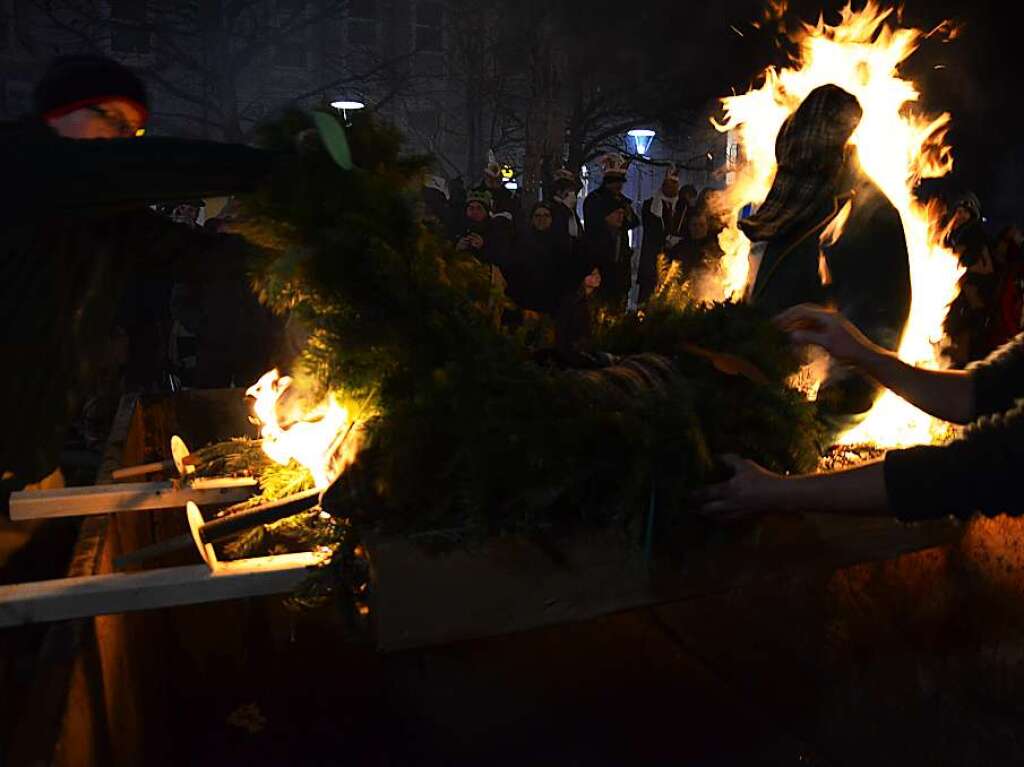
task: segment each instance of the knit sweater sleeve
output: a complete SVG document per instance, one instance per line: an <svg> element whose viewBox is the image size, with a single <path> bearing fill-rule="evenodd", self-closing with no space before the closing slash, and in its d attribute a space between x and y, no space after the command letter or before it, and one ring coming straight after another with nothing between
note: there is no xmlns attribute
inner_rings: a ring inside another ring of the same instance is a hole
<svg viewBox="0 0 1024 767"><path fill-rule="evenodd" d="M974 367L976 413L982 417L967 429L961 438L943 446L924 446L888 452L885 461L885 475L890 508L897 517L905 521L915 521L952 515L965 519L977 512L990 516L1006 513L1016 515L1024 513L1018 477L1024 456L1024 336L1020 336Z"/></svg>
<svg viewBox="0 0 1024 767"><path fill-rule="evenodd" d="M1024 334L1021 334L991 354L987 359L973 364L969 369L972 370L975 390L975 411L978 416L989 415L1009 410L1018 399L1024 398Z"/></svg>

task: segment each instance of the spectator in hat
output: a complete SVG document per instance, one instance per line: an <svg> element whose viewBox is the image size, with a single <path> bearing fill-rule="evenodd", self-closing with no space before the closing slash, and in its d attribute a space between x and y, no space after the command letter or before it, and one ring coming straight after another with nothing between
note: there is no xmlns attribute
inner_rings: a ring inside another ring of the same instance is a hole
<svg viewBox="0 0 1024 767"><path fill-rule="evenodd" d="M487 269L489 288L488 306L497 311L504 296L506 286L502 270L509 268L513 235L512 215L507 212L492 214L493 200L488 192L479 189L468 192L462 222L454 241L456 250L470 254Z"/></svg>
<svg viewBox="0 0 1024 767"><path fill-rule="evenodd" d="M642 208L643 239L638 274L640 304L644 303L656 288L658 279L658 258L663 255L674 260L685 237L686 204L680 197L679 172L673 165L666 170L662 184L652 197L644 201Z"/></svg>
<svg viewBox="0 0 1024 767"><path fill-rule="evenodd" d="M502 175L502 169L493 151L489 150L487 164L484 169L482 182L477 186L477 191L486 192L490 195L492 212L496 214L507 213L513 222L517 222L518 216L518 208L515 196L505 185Z"/></svg>
<svg viewBox="0 0 1024 767"><path fill-rule="evenodd" d="M603 216L597 214L596 209L609 210L611 205L616 205L626 210L624 225L626 232L638 226L640 222L632 208L632 201L623 194L629 163L621 154L609 153L600 160L603 172L601 187L588 194L584 202L584 223L589 226L591 221L599 223Z"/></svg>
<svg viewBox="0 0 1024 767"><path fill-rule="evenodd" d="M245 256L238 241L225 237L205 237L163 219L147 206L251 190L273 170L274 156L242 146L171 139L138 138L149 116L144 85L126 67L99 56L75 56L55 59L35 90L35 112L28 120L0 127L0 162L17 193L9 196L2 212L3 259L0 263L0 322L4 329L0 358L19 376L3 376L0 397L13 404L0 450L0 473L5 491L39 481L56 470L67 427L77 407L74 395L88 391L95 372L93 364L109 344L120 294L132 272L174 270L181 260L203 258L203 280L218 269L235 270L240 279Z"/></svg>
<svg viewBox="0 0 1024 767"><path fill-rule="evenodd" d="M578 241L583 237L584 231L583 224L577 211L577 206L580 192L582 188L577 175L572 171L566 168L561 168L554 173L552 191L552 199L556 204L553 209L555 230L567 232L574 241Z"/></svg>
<svg viewBox="0 0 1024 767"><path fill-rule="evenodd" d="M104 139L137 137L143 133L149 116L148 96L142 82L127 68L105 57L89 55L78 55L59 58L53 62L34 90L34 114L60 136L72 139Z"/></svg>
<svg viewBox="0 0 1024 767"><path fill-rule="evenodd" d="M627 229L632 211L629 200L621 195L605 194L592 201L584 243L586 263L597 271L600 276L600 284L594 295L597 304L614 313L624 312L632 281L632 250L628 243Z"/></svg>

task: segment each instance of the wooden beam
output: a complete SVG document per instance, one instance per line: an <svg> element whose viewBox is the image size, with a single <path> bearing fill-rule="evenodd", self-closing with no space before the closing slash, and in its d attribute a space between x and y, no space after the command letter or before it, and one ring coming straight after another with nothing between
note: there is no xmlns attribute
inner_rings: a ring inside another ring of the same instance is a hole
<svg viewBox="0 0 1024 767"><path fill-rule="evenodd" d="M256 480L251 478L229 478L221 479L195 480L187 484L171 481L106 485L43 491L12 493L10 501L10 516L12 520L84 516L140 510L180 509L190 502L203 506L237 503L252 496L256 488Z"/></svg>
<svg viewBox="0 0 1024 767"><path fill-rule="evenodd" d="M306 578L308 569L321 561L321 557L312 551L228 562L216 562L212 569L207 564L159 569L135 573L118 573L0 586L0 628L118 613L204 603L290 592Z"/></svg>

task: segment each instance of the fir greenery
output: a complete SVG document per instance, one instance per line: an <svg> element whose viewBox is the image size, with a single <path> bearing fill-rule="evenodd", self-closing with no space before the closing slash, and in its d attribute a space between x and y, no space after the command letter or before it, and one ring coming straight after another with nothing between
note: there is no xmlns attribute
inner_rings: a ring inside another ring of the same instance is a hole
<svg viewBox="0 0 1024 767"><path fill-rule="evenodd" d="M644 537L652 494L657 498L659 526L694 523L686 511L687 495L717 474L714 455L736 451L779 471L809 470L818 456L814 408L784 382L799 367L778 331L753 309L743 305L681 306L678 290L664 290L642 316L605 320L596 337L600 348L616 356L610 366L578 371L542 364L521 333L509 335L495 322L488 269L417 224L413 208L427 160L402 157L400 136L364 112L347 131L356 168L343 171L325 151L307 146L275 178L275 183L244 201L244 215L235 228L265 253L253 280L261 299L276 311L300 319L312 334L301 364L324 390L343 390L349 398L373 397L373 413L360 457L327 494L324 505L335 521L325 526L316 514L296 518L300 528L314 527L317 541L339 544L349 557L361 532L370 527L390 534L454 540L514 532L558 531L586 525L618 529L637 542ZM310 117L295 113L262 130L263 146L289 152L313 127ZM720 372L704 357L686 351L688 344L743 357L761 369L768 383ZM291 523L251 535L237 550L266 543L265 536L294 531Z"/></svg>

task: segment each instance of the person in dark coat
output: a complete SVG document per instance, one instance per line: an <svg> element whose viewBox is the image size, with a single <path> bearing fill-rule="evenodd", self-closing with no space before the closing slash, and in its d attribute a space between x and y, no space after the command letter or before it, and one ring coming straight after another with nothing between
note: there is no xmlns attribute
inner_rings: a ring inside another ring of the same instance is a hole
<svg viewBox="0 0 1024 767"><path fill-rule="evenodd" d="M508 285L508 296L522 309L552 315L556 315L565 300L578 288L590 270L575 240L565 231L557 231L554 225L556 204L542 201L533 205L528 228L517 235L509 265L502 270Z"/></svg>
<svg viewBox="0 0 1024 767"><path fill-rule="evenodd" d="M993 254L999 282L990 313L991 317L988 349L994 350L1011 340L1021 332L1024 318L1024 251L1021 246L1024 242L1024 233L1017 226L1009 226L1002 232Z"/></svg>
<svg viewBox="0 0 1024 767"><path fill-rule="evenodd" d="M909 260L900 214L875 184L862 172L854 150L846 145L861 119L862 109L854 96L831 84L814 90L784 124L776 141L777 174L770 192L758 211L738 224L752 242L764 244L764 252L749 300L772 315L802 303L832 304L873 341L887 350L897 350L909 315L911 296ZM819 393L818 403L838 431L846 429L871 408L880 388L866 376L856 374L834 365ZM843 212L836 226L829 227Z"/></svg>
<svg viewBox="0 0 1024 767"><path fill-rule="evenodd" d="M514 231L511 214L506 212L494 215L491 210L493 202L487 191L473 190L468 193L461 226L456 230L462 232L455 237L455 246L458 251L472 254L486 271L489 295L486 300L488 307L498 312L505 295L506 286L502 270L509 267Z"/></svg>
<svg viewBox="0 0 1024 767"><path fill-rule="evenodd" d="M203 263L203 271L232 270L246 259L239 239L193 232L167 221L149 209L148 204L227 195L252 189L272 172L277 156L247 147L210 142L141 138L148 115L146 92L140 81L123 66L102 57L76 56L56 60L35 91L35 115L27 121L0 127L0 161L10 179L17 179L19 193L6 199L2 211L3 258L0 262L0 357L7 369L20 374L1 376L0 399L11 404L0 449L0 469L5 493L55 474L71 415L78 410L72 394L88 390L95 374L94 363L109 342L123 285L135 270L173 269L183 260Z"/></svg>
<svg viewBox="0 0 1024 767"><path fill-rule="evenodd" d="M998 282L991 244L983 225L980 200L972 193L967 192L955 203L945 244L958 255L960 264L965 270L958 284L959 292L949 309L943 326L951 345L944 351L954 367L962 368L971 362L986 356L993 349L986 344L990 332L991 310L996 298Z"/></svg>
<svg viewBox="0 0 1024 767"><path fill-rule="evenodd" d="M508 214L514 224L518 225L520 213L519 204L514 194L505 186L501 171L501 167L492 151L488 151L488 162L484 170L482 182L475 189L479 192L486 192L490 195L492 202L492 211L495 215Z"/></svg>
<svg viewBox="0 0 1024 767"><path fill-rule="evenodd" d="M596 302L610 312L619 313L625 311L632 280L632 250L629 245L627 234L628 221L632 211L629 199L619 195L605 194L591 200L584 245L586 262L599 272L600 284L595 294Z"/></svg>
<svg viewBox="0 0 1024 767"><path fill-rule="evenodd" d="M610 211L613 206L621 207L627 212L624 224L623 235L640 225L640 221L633 209L632 202L623 193L629 162L619 154L609 153L601 159L603 174L601 186L586 196L583 207L584 223L589 228L592 224L597 226L604 217L600 211Z"/></svg>
<svg viewBox="0 0 1024 767"><path fill-rule="evenodd" d="M629 231L639 226L639 219L634 210L632 202L623 192L629 162L619 154L609 153L601 159L603 174L601 186L586 197L583 204L585 229L584 248L588 262L599 271L601 283L594 295L596 303L611 311L624 311L632 285L632 251L629 241Z"/></svg>
<svg viewBox="0 0 1024 767"><path fill-rule="evenodd" d="M497 214L492 213L493 201L488 192L473 190L468 193L460 235L455 239L456 250L470 252L482 263L499 268L507 264L511 251L513 232L511 214L506 212Z"/></svg>
<svg viewBox="0 0 1024 767"><path fill-rule="evenodd" d="M639 302L644 304L656 288L658 279L658 258L663 255L674 260L685 237L685 230L687 207L680 195L679 174L674 166L668 168L661 186L654 195L643 203L641 217L643 228L643 239L638 271Z"/></svg>
<svg viewBox="0 0 1024 767"><path fill-rule="evenodd" d="M556 204L553 209L555 230L567 232L573 240L580 241L584 234L584 227L577 211L579 193L582 187L576 174L565 167L556 171L553 178L552 199Z"/></svg>

